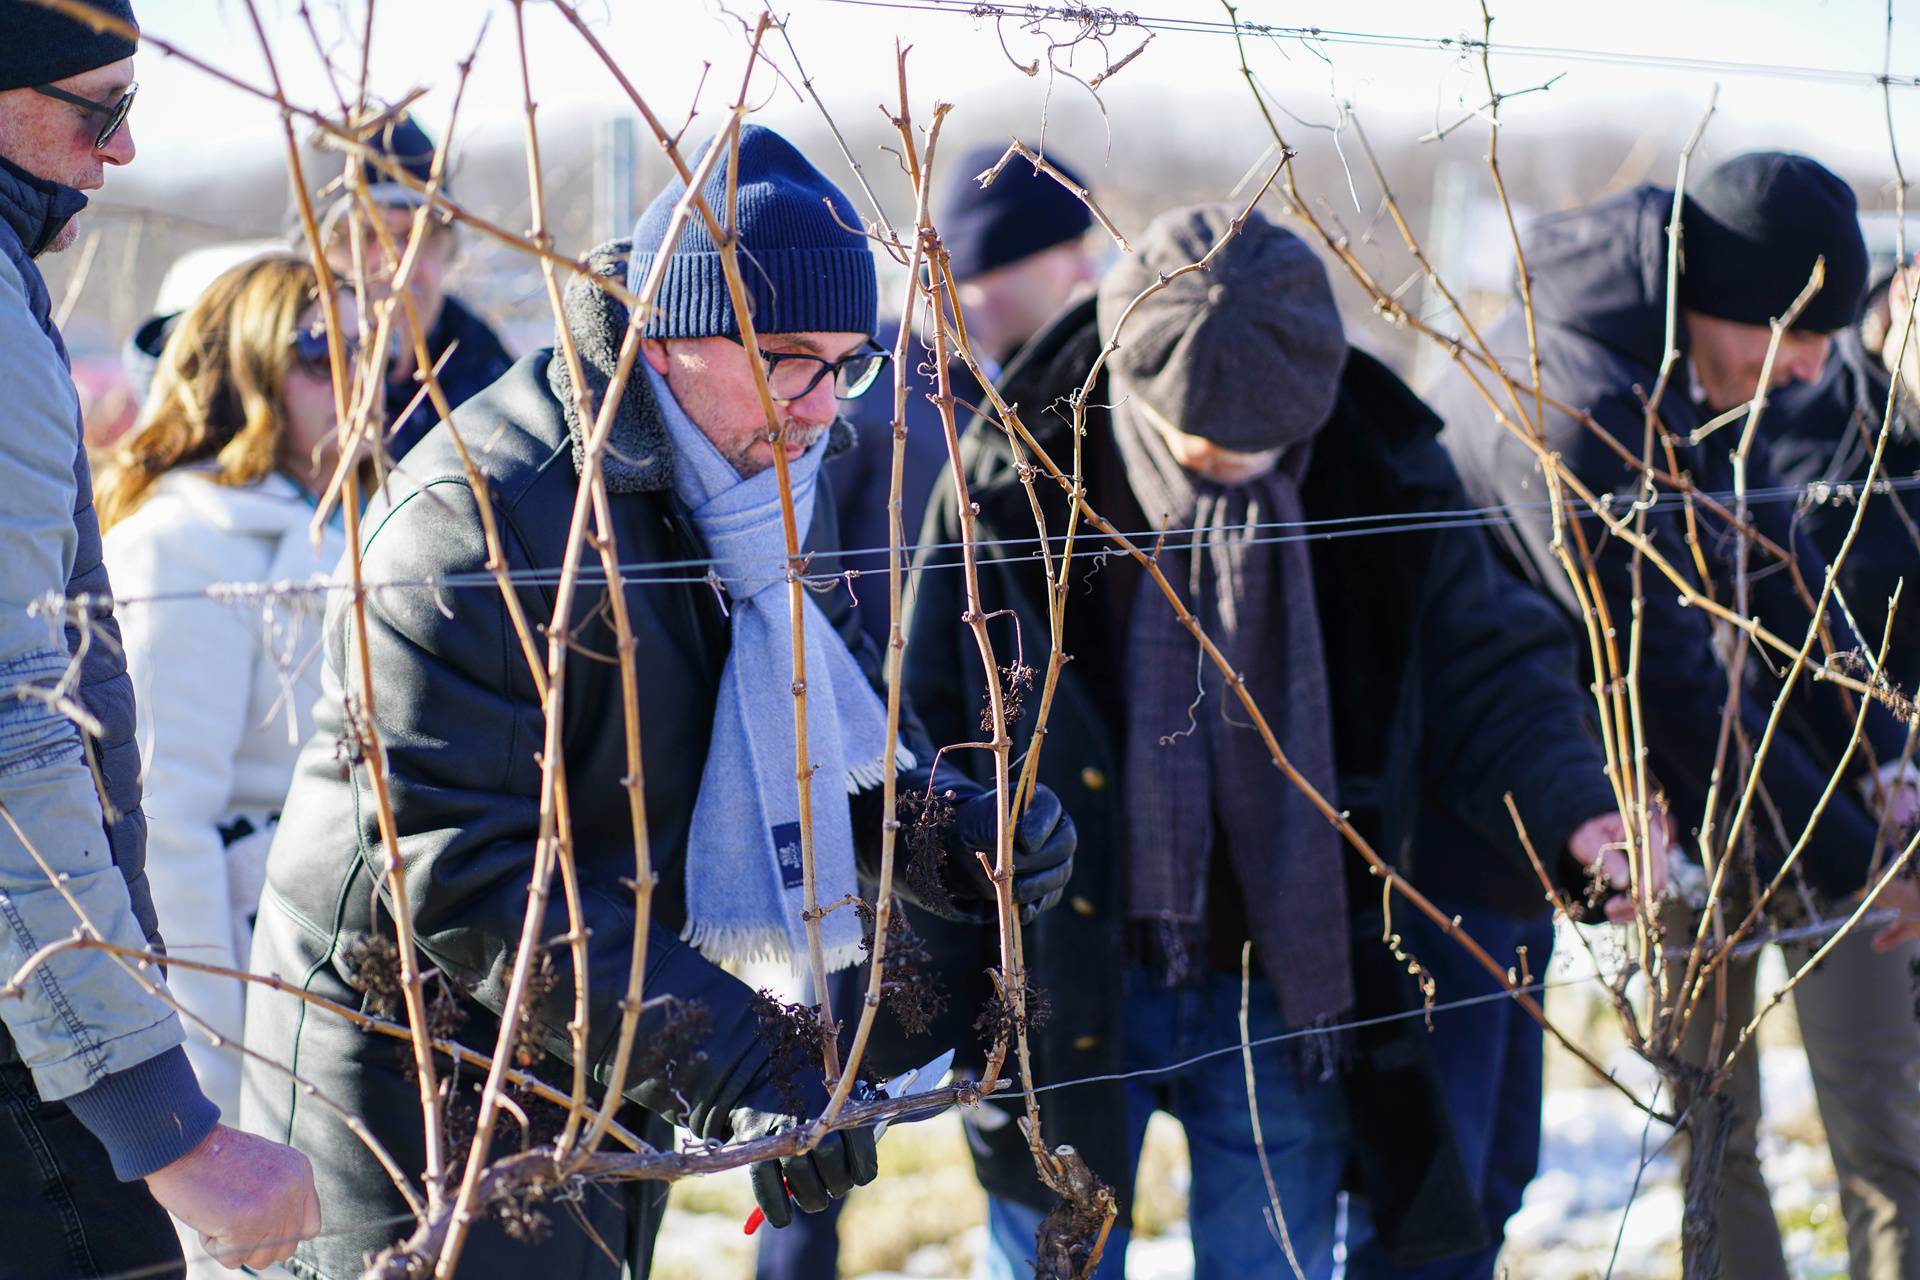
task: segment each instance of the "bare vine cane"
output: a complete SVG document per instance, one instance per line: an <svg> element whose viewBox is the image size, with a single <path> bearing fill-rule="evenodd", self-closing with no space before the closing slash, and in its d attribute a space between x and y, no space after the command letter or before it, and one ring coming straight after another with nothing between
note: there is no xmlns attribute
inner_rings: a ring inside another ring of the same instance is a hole
<svg viewBox="0 0 1920 1280"><path fill-rule="evenodd" d="M765 416L780 502L782 526L788 560L786 571L791 636L791 682L795 746L795 767L803 879L803 919L813 1000L818 1011L824 1079L836 1088L842 1073L823 946L812 811L812 783L816 768L810 754L805 626L806 589L791 476L785 450L786 432L772 395L738 261L737 220L738 151L740 143L740 119L737 114L723 142L732 157L727 167L723 238L718 240L741 342L750 355L755 386ZM770 22L763 11L753 35L754 53Z"/></svg>
<svg viewBox="0 0 1920 1280"><path fill-rule="evenodd" d="M405 285L416 262L430 210L426 205L418 210L405 249L397 254L362 185L355 192L368 216L367 223L382 243L389 260L399 260L381 318L382 335L395 302L405 309L423 383L422 395L431 400L439 419L446 422L475 500L489 557L485 567L495 578L538 695L545 699L548 682L518 595L511 582L488 487L452 418L452 410L430 361L419 317ZM625 785L635 812L637 925L634 936L635 953L644 956L652 883L642 796L635 797L639 782L637 701L630 661L623 663L623 712L628 736L629 770ZM626 1145L638 1141L613 1121L633 1040L629 1033L617 1051L604 1108L587 1108L578 1090L572 1098L553 1096L543 1083L532 1091L569 1109L569 1124L584 1115L594 1120L588 1146L610 1131ZM605 513L595 509L602 534L596 541L610 585L611 605L618 652L631 654L633 647L617 557L607 540ZM623 1024L637 1020L642 993L636 983L623 1001ZM437 190L444 170L446 147L436 151L428 187ZM509 1069L506 1077L519 1087L530 1088L526 1074ZM593 420L582 389L581 421ZM462 62L461 91L473 59ZM491 1066L491 1058L472 1054L480 1066ZM457 89L453 106L456 118L461 98ZM637 963L632 973L643 977L645 967ZM582 937L577 926L570 935L577 942ZM376 334L375 349L383 345Z"/></svg>
<svg viewBox="0 0 1920 1280"><path fill-rule="evenodd" d="M424 995L424 981L414 938L397 832L386 775L386 761L379 734L366 627L366 593L362 570L358 480L350 473L342 489L351 596L353 652L357 676L359 709L350 719L360 763L374 793L382 863L378 870L390 896L401 970L401 982L421 1106L426 1150L425 1187L429 1211L440 1203L443 1176L442 1115L437 1070L428 1044L431 1038ZM348 418L349 371L339 334L339 315L332 276L325 259L287 103L270 43L253 0L247 0L247 10L272 81L303 232L311 249L328 336L329 361L337 424L342 440L356 435Z"/></svg>
<svg viewBox="0 0 1920 1280"><path fill-rule="evenodd" d="M1806 652L1819 637L1821 618L1835 578L1829 573L1805 644L1800 649L1772 709L1763 736L1746 761L1744 786L1718 851L1712 846L1717 794L1736 723L1748 646L1733 642L1727 662L1728 696L1723 712L1701 840L1703 855L1712 869L1707 905L1688 957L1682 989L1690 986L1703 956L1706 932L1710 926L1723 942L1724 924L1720 910L1726 877L1735 860L1733 853L1759 785L1761 768L1787 700L1787 695L1804 664ZM1785 314L1773 322L1756 392L1748 408L1746 425L1732 453L1737 514L1744 525L1748 510L1747 464L1782 338L1824 282L1824 261L1816 261L1811 278ZM1749 615L1749 540L1740 536L1735 549L1734 611L1741 616ZM1691 1009L1680 1011L1665 1046L1676 1052ZM1710 1057L1717 1057L1719 1045L1717 1025Z"/></svg>
<svg viewBox="0 0 1920 1280"><path fill-rule="evenodd" d="M874 909L874 930L866 991L844 1067L821 1114L823 1123L834 1121L848 1101L876 1020L885 986L885 965L894 907L893 887L898 836L898 747L906 640L903 628L905 533L903 497L908 395L907 374L917 294L925 256L925 239L916 233L907 256L908 283L892 350L893 397L888 502L888 586L889 618L886 663L886 739L883 758L883 807L879 872ZM914 147L903 152L915 197L914 228L928 224L930 188ZM906 89L906 49L895 46L901 104L894 125L908 139L914 137ZM942 116L937 114L928 138L928 164L937 141Z"/></svg>
<svg viewBox="0 0 1920 1280"><path fill-rule="evenodd" d="M557 861L556 844L571 839L571 831L561 831L553 802L563 764L560 736L564 723L563 702L572 613L589 515L606 509L603 483L596 485L618 405L663 273L654 272L630 314L616 367L583 449L581 485L573 508L549 633L541 810L543 820L530 889L530 899L510 981L492 1070L482 1090L476 1132L450 1223L441 1235L435 1275L450 1276L479 1202L494 1118L500 1106L502 1070L510 1051L513 1030L526 998L533 957L539 952L548 888ZM632 1037L625 1024L637 1025L639 1006L629 999L623 1009L623 1042L630 1060ZM662 260L669 256L687 215L676 209L672 238L665 243ZM609 1091L601 1113L617 1107L617 1096ZM696 201L698 187L691 187L682 207ZM563 345L571 342L563 319L560 329ZM628 736L629 764L636 739ZM628 726L637 725L637 706ZM627 788L630 799L637 774ZM623 703L628 697L623 677Z"/></svg>
<svg viewBox="0 0 1920 1280"><path fill-rule="evenodd" d="M563 740L554 723L562 711L557 702L548 709L548 742L542 753L543 788L551 778L554 864L560 874L568 921L567 943L572 962L574 1010L567 1027L571 1052L571 1099L558 1147L564 1153L577 1137L586 1103L591 972L574 845L570 789L566 778ZM527 164L531 218L530 237L539 245L550 246L535 99L526 47L524 0L514 0L513 8L524 117L524 149ZM541 275L556 326L557 343L566 362L581 422L593 421L591 402L552 263L542 260ZM615 602L616 644L624 702L637 685L632 667L633 641L630 626L621 630L626 605L616 567L605 596ZM580 481L589 494L602 483L602 470L596 463ZM637 717L625 722L631 774L631 752L637 744ZM602 518L597 539L603 553L612 529ZM572 619L556 615L553 632L566 635ZM517 1005L503 1027L517 1025L522 1014ZM635 934L643 937L647 925L636 918ZM533 898L543 899L545 885L539 885Z"/></svg>
<svg viewBox="0 0 1920 1280"><path fill-rule="evenodd" d="M1806 846L1827 803L1851 765L1855 748L1862 743L1866 716L1873 699L1862 699L1851 737L1813 813L1782 864L1729 939L1716 943L1712 957L1702 962L1703 940L1698 933L1689 954L1686 978L1682 988L1689 998L1677 1010L1680 1025L1671 1039L1676 1045L1700 993L1696 981L1718 970L1733 947L1758 924L1769 901L1787 877ZM1889 401L1868 470L1868 479L1833 564L1829 568L1820 604L1823 608L1837 581L1839 570L1851 551L1864 518L1864 508L1874 489L1872 479L1884 466L1884 449L1892 429L1895 391L1890 391ZM1784 695L1774 706L1758 747L1738 816L1744 816L1755 789L1759 771L1785 701ZM1804 666L1815 639L1820 617L1818 612L1782 686L1789 689ZM1709 902L1717 899L1725 858L1709 894ZM1890 622L1893 611L1890 607L1887 639L1891 637ZM1918 298L1910 302L1909 321L1913 310ZM1881 653L1883 658L1888 640L1883 638Z"/></svg>

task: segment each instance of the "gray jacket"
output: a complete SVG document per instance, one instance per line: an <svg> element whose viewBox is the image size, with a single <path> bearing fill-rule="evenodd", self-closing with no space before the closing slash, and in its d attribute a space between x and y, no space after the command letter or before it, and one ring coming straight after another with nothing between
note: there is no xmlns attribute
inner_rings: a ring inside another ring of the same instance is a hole
<svg viewBox="0 0 1920 1280"><path fill-rule="evenodd" d="M161 944L146 880L132 689L119 648L66 351L50 317L48 294L32 257L85 202L78 193L0 160L0 399L6 422L0 433L0 768L0 802L19 829L0 822L0 982L11 978L34 952L80 928L71 897L107 941L137 949ZM0 1000L0 1061L24 1061L43 1099L63 1099L108 1149L118 1175L130 1180L154 1171L196 1146L216 1119L180 1049L182 1025L170 1006L103 951L62 952L35 969L16 998ZM60 594L98 598L90 637L35 614L34 605ZM88 720L84 732L69 710Z"/></svg>

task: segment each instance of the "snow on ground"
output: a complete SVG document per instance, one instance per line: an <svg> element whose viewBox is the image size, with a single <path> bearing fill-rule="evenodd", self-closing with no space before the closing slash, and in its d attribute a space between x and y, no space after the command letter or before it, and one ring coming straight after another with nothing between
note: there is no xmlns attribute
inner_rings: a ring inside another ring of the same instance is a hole
<svg viewBox="0 0 1920 1280"><path fill-rule="evenodd" d="M1680 1168L1669 1134L1562 1051L1550 1047L1540 1173L1510 1227L1501 1269L1513 1280L1599 1280L1610 1273L1614 1280L1671 1280L1679 1274ZM842 1222L843 1274L866 1280L958 1280L969 1275L983 1235L984 1199L972 1176L958 1119L952 1115L893 1129L881 1146L882 1178L853 1196ZM1805 1057L1797 1045L1790 1011L1782 1009L1763 1033L1761 1060L1764 1103L1761 1150L1794 1275L1819 1280L1845 1277L1845 1255L1834 1171L1824 1145ZM653 1274L665 1280L744 1280L752 1274L753 1243L739 1229L752 1202L744 1171L676 1185ZM1192 1280L1193 1262L1186 1231L1186 1151L1177 1124L1156 1116L1143 1165L1134 1243L1127 1260L1127 1280ZM1549 993L1549 1010L1559 1026L1588 1028L1582 1039L1638 1097L1651 1097L1656 1081L1651 1069L1625 1049L1592 987L1559 987ZM1552 977L1559 983L1589 967L1584 949L1566 939L1557 955ZM1785 976L1776 958L1762 964L1762 987L1776 984Z"/></svg>

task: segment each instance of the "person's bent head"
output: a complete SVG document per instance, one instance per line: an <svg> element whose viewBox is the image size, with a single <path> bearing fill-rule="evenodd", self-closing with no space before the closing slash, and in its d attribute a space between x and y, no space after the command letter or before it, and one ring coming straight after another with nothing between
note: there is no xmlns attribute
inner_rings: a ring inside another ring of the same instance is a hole
<svg viewBox="0 0 1920 1280"><path fill-rule="evenodd" d="M389 297L391 286L409 244L419 210L428 203L422 188L431 182L436 150L432 139L409 114L402 112L369 139L382 159L362 162L363 190L343 190L321 215L319 230L330 270L339 280L361 284L370 304ZM416 367L411 320L417 320L421 336L431 335L443 312L458 241L456 228L443 212L427 212L422 240L406 280L412 316L404 306L396 310L393 321L395 340L390 379L405 377ZM451 198L452 186L443 172L438 190ZM381 161L395 166L405 178L384 167Z"/></svg>
<svg viewBox="0 0 1920 1280"><path fill-rule="evenodd" d="M1001 362L1035 335L1077 295L1097 282L1099 262L1086 243L1093 218L1084 202L1054 177L1041 171L1026 158L1017 155L984 187L976 179L999 163L1006 147L988 144L968 152L952 165L933 212L933 222L949 255L949 263L972 338L986 354ZM1079 187L1085 184L1062 163L1051 157L1047 161Z"/></svg>
<svg viewBox="0 0 1920 1280"><path fill-rule="evenodd" d="M1 158L36 179L85 192L101 187L106 165L127 165L135 156L135 143L128 119L134 98L134 42L118 32L96 32L70 17L26 0L0 0L0 154ZM77 234L77 221L69 218L46 243L26 246L31 253L58 252L71 246ZM135 21L128 0L101 0L92 7L132 27Z"/></svg>
<svg viewBox="0 0 1920 1280"><path fill-rule="evenodd" d="M224 272L182 315L164 349L141 420L114 450L95 490L102 526L108 527L134 512L165 472L182 467L200 468L216 483L234 487L252 484L279 470L311 494L322 491L339 458L328 337L314 269L307 261L288 255L259 258ZM343 291L338 296L342 335L356 329L352 298ZM341 354L351 358L351 338Z"/></svg>
<svg viewBox="0 0 1920 1280"><path fill-rule="evenodd" d="M1186 270L1227 236L1239 211L1225 205L1203 205L1170 211L1151 222L1132 254L1116 262L1099 285L1097 308L1101 338L1119 344L1109 359L1116 413L1136 412L1158 434L1179 466L1218 485L1238 485L1266 476L1291 451L1305 447L1333 413L1349 349L1325 267L1301 238L1271 223L1255 210L1205 270Z"/></svg>
<svg viewBox="0 0 1920 1280"><path fill-rule="evenodd" d="M1766 374L1769 390L1819 377L1831 348L1832 334L1856 322L1867 281L1868 260L1853 192L1842 179L1809 157L1783 152L1753 152L1723 162L1687 193L1683 203L1679 300L1686 331L1686 351L1699 397L1715 413L1733 409L1754 399ZM1822 264L1823 282L1782 337L1770 373L1765 369L1773 322L1785 317L1812 277L1816 261Z"/></svg>
<svg viewBox="0 0 1920 1280"><path fill-rule="evenodd" d="M781 431L773 438L725 277L721 254L698 215L688 220L664 265L655 308L643 331L642 354L682 410L744 479L772 467L776 447L793 461L817 444L839 414L838 401L864 393L877 380L886 358L870 339L877 318L877 281L872 256L848 198L778 133L751 124L741 129L735 214L739 265L758 345L768 363L770 391ZM639 294L664 250L674 208L686 191L678 180L661 192L635 223L628 286ZM701 191L717 218L726 219L729 159L714 164ZM728 146L724 133L707 146Z"/></svg>

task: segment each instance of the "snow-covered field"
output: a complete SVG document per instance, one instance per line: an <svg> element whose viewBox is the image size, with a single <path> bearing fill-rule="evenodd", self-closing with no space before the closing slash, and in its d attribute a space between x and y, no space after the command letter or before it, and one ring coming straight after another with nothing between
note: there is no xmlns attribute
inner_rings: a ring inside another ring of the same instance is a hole
<svg viewBox="0 0 1920 1280"><path fill-rule="evenodd" d="M1566 1054L1550 1049L1541 1172L1510 1228L1503 1269L1514 1280L1600 1280L1666 1280L1677 1275L1681 1204L1678 1160L1665 1146L1669 1131L1652 1125L1613 1089L1586 1083L1592 1077ZM971 1175L956 1117L893 1129L882 1144L882 1178L853 1196L842 1221L842 1274L867 1280L968 1276L979 1245L984 1201ZM1826 1153L1804 1057L1795 1044L1791 1012L1783 1008L1763 1036L1763 1162L1783 1225L1793 1274L1814 1279L1845 1276L1845 1258L1834 1171ZM744 1172L676 1187L654 1273L672 1280L743 1280L752 1274L753 1243L739 1229L751 1203ZM1157 1116L1144 1158L1134 1245L1128 1257L1128 1280L1190 1280L1193 1257L1185 1235L1186 1173L1184 1144L1175 1123ZM1643 1098L1653 1090L1652 1070L1618 1045L1618 1033L1588 987L1559 987L1549 993L1549 1011L1560 1026L1587 1028L1583 1039ZM1555 978L1577 975L1583 955L1577 947L1561 947ZM1777 959L1763 965L1763 986L1781 980Z"/></svg>

